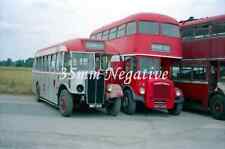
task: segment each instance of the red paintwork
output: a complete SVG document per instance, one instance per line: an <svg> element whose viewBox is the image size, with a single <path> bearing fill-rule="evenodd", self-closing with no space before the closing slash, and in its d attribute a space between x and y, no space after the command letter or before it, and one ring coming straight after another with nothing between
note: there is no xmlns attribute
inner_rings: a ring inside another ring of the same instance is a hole
<svg viewBox="0 0 225 149"><path fill-rule="evenodd" d="M105 44L105 48L104 51L103 51L96 49L88 49L86 48L84 43L86 42L84 41L100 41L98 40L89 39L83 38L76 38L78 39L74 39L63 42L46 48L38 50L37 53L39 53L47 51L52 48L60 46L65 46L67 51L88 52L105 52L109 54L117 54L118 52L110 45L106 43L103 44ZM104 42L103 40L102 42Z"/></svg>
<svg viewBox="0 0 225 149"><path fill-rule="evenodd" d="M225 60L225 36L213 36L205 38L197 39L191 39L183 40L183 64L186 64L191 63L196 65L201 64L207 64L207 79L209 82L210 67L209 69L210 64L210 60L218 61L219 59L221 60ZM195 101L199 101L204 108L208 110L209 91L212 87L209 86L209 84L204 84L184 83L177 83L176 85L182 89L184 94L184 97L189 99L190 100ZM180 25L182 30L189 27L192 27L203 24L208 23L220 22L224 22L225 20L225 15L221 15L219 16L209 17L195 20L191 21L181 21ZM194 59L191 61L185 61L185 59Z"/></svg>
<svg viewBox="0 0 225 149"><path fill-rule="evenodd" d="M205 58L212 59L221 58L225 59L225 36L213 36L208 38L196 39L184 40L183 43L183 58ZM182 30L183 29L190 27L194 27L194 26L203 24L207 23L220 22L224 22L225 20L225 15L219 15L221 16L216 16L204 18L186 22L185 21L181 21L180 25Z"/></svg>
<svg viewBox="0 0 225 149"><path fill-rule="evenodd" d="M223 22L225 19L225 14L223 15L214 16L210 17L202 18L191 21L180 21L180 25L183 27L188 27L197 25L206 23L211 22Z"/></svg>
<svg viewBox="0 0 225 149"><path fill-rule="evenodd" d="M165 35L152 35L140 33L138 31L138 25L137 26L137 33L135 34L118 38L108 41L107 43L112 46L122 54L125 55L133 55L138 57L142 55L146 56L157 57L161 59L163 70L170 70L171 63L172 59L177 58L182 58L182 53L181 40L180 38L164 36ZM143 97L145 106L150 109L156 108L154 104L157 101L154 95L154 86L153 84L158 82L165 83L169 84L169 95L163 99L159 99L159 101L165 101L166 109L171 109L174 107L175 93L175 88L171 80L157 80L153 79L137 80L132 79L131 84L128 85L132 89L136 96L142 96L139 91L139 90L142 85L145 89L145 93L146 93ZM179 25L179 23L174 19L168 16L152 13L140 13L134 15L128 16L128 17L118 21L116 21L108 25L102 27L94 31L91 35L110 29L115 27L132 21L136 21L138 23L138 21L151 21ZM152 51L151 47L152 43L156 43L169 45L171 49L170 52L160 52ZM119 67L123 68L125 71L125 62L113 62L111 66L115 69ZM122 80L115 79L117 80L112 80L112 82L125 85ZM161 95L164 95L163 90ZM137 68L139 64L137 61Z"/></svg>
<svg viewBox="0 0 225 149"><path fill-rule="evenodd" d="M133 35L123 37L111 40L110 39L110 43L113 47L114 45L118 51L122 54L143 54L152 55L158 57L182 58L182 54L181 39L179 38L165 36L159 35L151 35L140 33L139 33L137 28L137 33ZM107 29L110 29L117 26L131 21L135 21L137 22L142 20L148 21L152 21L166 23L177 25L179 25L179 23L174 19L168 16L152 13L141 13L133 15L132 15L126 18L112 23L96 30L89 36L98 32L101 32ZM172 51L168 52L160 52L152 51L151 46L152 43L157 43L166 44L170 46ZM137 27L138 29L138 24Z"/></svg>
<svg viewBox="0 0 225 149"><path fill-rule="evenodd" d="M173 18L165 15L154 13L136 13L138 14L131 15L123 19L113 22L110 24L104 26L92 32L91 34L96 34L94 33L100 32L104 30L110 29L112 28L123 24L129 22L136 20L137 21L142 20L146 20L164 23L175 24L173 25L178 25L178 22Z"/></svg>
<svg viewBox="0 0 225 149"><path fill-rule="evenodd" d="M195 40L189 41L183 41L183 58L195 59L201 59L203 58L208 59L212 59L221 58L225 59L225 37L216 37L218 38L202 39Z"/></svg>
<svg viewBox="0 0 225 149"><path fill-rule="evenodd" d="M186 99L191 100L197 101L203 105L204 107L208 107L208 84L204 84L190 83L182 83L176 82L175 84L178 88L182 89L184 96Z"/></svg>

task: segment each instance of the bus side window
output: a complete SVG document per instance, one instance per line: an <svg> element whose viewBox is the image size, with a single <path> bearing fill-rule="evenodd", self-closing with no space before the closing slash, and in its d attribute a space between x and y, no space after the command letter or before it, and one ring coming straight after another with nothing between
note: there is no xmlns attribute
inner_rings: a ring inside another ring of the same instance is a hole
<svg viewBox="0 0 225 149"><path fill-rule="evenodd" d="M57 59L56 66L56 70L57 72L61 72L62 70L62 52L61 52L57 54Z"/></svg>
<svg viewBox="0 0 225 149"><path fill-rule="evenodd" d="M36 70L39 70L39 58L37 56L36 61Z"/></svg>
<svg viewBox="0 0 225 149"><path fill-rule="evenodd" d="M225 22L221 23L217 23L213 24L212 30L212 34L225 35Z"/></svg>
<svg viewBox="0 0 225 149"><path fill-rule="evenodd" d="M181 80L186 80L191 81L192 79L192 74L193 70L192 72L192 67L181 67L180 74L179 76Z"/></svg>
<svg viewBox="0 0 225 149"><path fill-rule="evenodd" d="M57 63L58 59L58 54L56 53L54 54L55 58L55 68L54 68L56 73L57 71L58 73L57 66L58 61Z"/></svg>
<svg viewBox="0 0 225 149"><path fill-rule="evenodd" d="M125 35L126 29L126 25L124 24L118 27L118 29L117 38L122 37Z"/></svg>
<svg viewBox="0 0 225 149"><path fill-rule="evenodd" d="M41 59L42 58L38 57L38 66L37 67L40 72L41 69Z"/></svg>
<svg viewBox="0 0 225 149"><path fill-rule="evenodd" d="M179 80L180 71L180 67L178 66L173 66L172 69L172 79Z"/></svg>
<svg viewBox="0 0 225 149"><path fill-rule="evenodd" d="M193 67L193 80L202 81L206 80L206 70L204 66L196 66L198 67Z"/></svg>
<svg viewBox="0 0 225 149"><path fill-rule="evenodd" d="M48 71L51 72L51 55L48 55Z"/></svg>
<svg viewBox="0 0 225 149"><path fill-rule="evenodd" d="M53 72L54 72L55 68L55 59L56 59L55 55L51 55L51 60L50 71Z"/></svg>
<svg viewBox="0 0 225 149"><path fill-rule="evenodd" d="M193 38L194 34L194 30L191 26L191 28L187 28L181 29L181 34L183 39L188 39Z"/></svg>
<svg viewBox="0 0 225 149"><path fill-rule="evenodd" d="M126 34L129 35L137 33L136 32L136 28L137 30L136 26L137 26L135 21L133 22L128 23L126 28L127 32Z"/></svg>
<svg viewBox="0 0 225 149"><path fill-rule="evenodd" d="M44 71L48 72L46 71L48 71L48 66L47 68L48 64L47 56L44 56Z"/></svg>
<svg viewBox="0 0 225 149"><path fill-rule="evenodd" d="M41 63L40 66L40 70L43 71L43 57L40 58Z"/></svg>
<svg viewBox="0 0 225 149"><path fill-rule="evenodd" d="M202 38L208 35L209 35L209 24L203 24L205 25L200 25L196 27L195 34L195 38Z"/></svg>

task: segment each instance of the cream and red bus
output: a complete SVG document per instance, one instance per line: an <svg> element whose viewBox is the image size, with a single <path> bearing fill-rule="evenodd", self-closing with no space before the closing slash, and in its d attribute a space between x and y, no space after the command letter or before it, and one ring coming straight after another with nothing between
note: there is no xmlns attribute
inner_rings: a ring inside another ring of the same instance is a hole
<svg viewBox="0 0 225 149"><path fill-rule="evenodd" d="M116 69L120 66L125 72L131 71L135 72L140 71L168 71L168 79L156 79L152 78L148 79L139 79L141 80L134 79L128 84L124 84L124 80L119 80L115 81L123 87L124 97L122 104L122 108L125 113L132 114L135 112L136 106L136 102L139 101L143 103L148 109L165 109L169 111L169 113L177 115L182 111L183 101L182 91L174 86L173 82L170 78L172 62L182 58L182 49L179 28L179 23L174 18L164 15L152 13L138 13L104 26L92 32L90 36L90 39L105 40L117 50L120 52L120 56L114 56L112 60L112 66Z"/></svg>
<svg viewBox="0 0 225 149"><path fill-rule="evenodd" d="M113 84L105 81L105 71L108 67L108 64L112 55L115 51L103 41L99 41L87 39L73 39L44 49L38 50L35 55L32 73L33 83L32 89L36 96L37 101L43 100L59 108L63 116L70 116L74 109L78 108L82 105L86 105L92 108L101 108L105 107L108 113L112 115L116 115L119 113L121 104L122 90L119 85Z"/></svg>

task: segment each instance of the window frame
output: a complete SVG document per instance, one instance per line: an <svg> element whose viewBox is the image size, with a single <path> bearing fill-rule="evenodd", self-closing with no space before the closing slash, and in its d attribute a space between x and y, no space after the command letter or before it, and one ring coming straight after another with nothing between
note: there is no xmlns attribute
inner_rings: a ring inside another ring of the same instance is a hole
<svg viewBox="0 0 225 149"><path fill-rule="evenodd" d="M150 35L160 35L160 23L158 22L153 21L149 20L141 20L139 21L138 22L138 33ZM141 32L141 23L152 23L157 24L158 30L158 32L156 33L145 32Z"/></svg>
<svg viewBox="0 0 225 149"><path fill-rule="evenodd" d="M103 30L102 36L102 40L108 40L109 38L109 30L105 30L104 32Z"/></svg>
<svg viewBox="0 0 225 149"><path fill-rule="evenodd" d="M118 28L116 27L112 27L114 28L110 29L109 36L109 40L112 40L117 38Z"/></svg>
<svg viewBox="0 0 225 149"><path fill-rule="evenodd" d="M138 25L136 20L128 22L126 24L126 36L128 36L136 34L138 30L137 31L137 27ZM131 24L134 23L135 25L136 26L132 29L136 29L131 32L127 32L129 31L129 24Z"/></svg>
<svg viewBox="0 0 225 149"><path fill-rule="evenodd" d="M122 24L117 27L118 28L117 31L117 38L120 38L126 36L126 24ZM122 32L123 30L123 34L121 34Z"/></svg>
<svg viewBox="0 0 225 149"><path fill-rule="evenodd" d="M160 35L165 36L167 36L171 38L171 37L174 38L180 38L181 36L180 29L179 25L177 25L169 23L160 23ZM172 27L177 27L178 30L177 30L179 34L180 35L176 36L171 34L165 34L165 32L163 32L163 26L166 25L171 27L174 26Z"/></svg>

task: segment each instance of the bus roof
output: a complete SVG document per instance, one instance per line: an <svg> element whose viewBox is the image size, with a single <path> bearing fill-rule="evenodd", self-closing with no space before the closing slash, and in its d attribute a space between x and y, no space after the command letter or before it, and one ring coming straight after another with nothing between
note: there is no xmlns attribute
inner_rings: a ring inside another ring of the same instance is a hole
<svg viewBox="0 0 225 149"><path fill-rule="evenodd" d="M194 26L194 25L203 24L205 23L219 21L217 22L224 21L225 21L225 14L223 15L222 15L207 17L203 18L195 19L180 21L180 23L181 27Z"/></svg>
<svg viewBox="0 0 225 149"><path fill-rule="evenodd" d="M136 13L138 14L134 14L127 17L123 19L113 22L110 24L104 26L98 29L91 33L92 34L106 30L123 24L128 22L140 20L151 21L166 23L178 25L179 23L176 21L177 20L169 16L155 13Z"/></svg>
<svg viewBox="0 0 225 149"><path fill-rule="evenodd" d="M112 54L116 54L120 53L118 52L111 46L104 41L99 40L95 40L86 38L77 38L75 39L69 40L52 46L38 50L35 54L35 57L40 56L51 54L61 51L67 51L88 52L101 53ZM90 43L100 43L101 48L96 47L96 48L92 46L91 44L89 48L86 44L89 42Z"/></svg>

